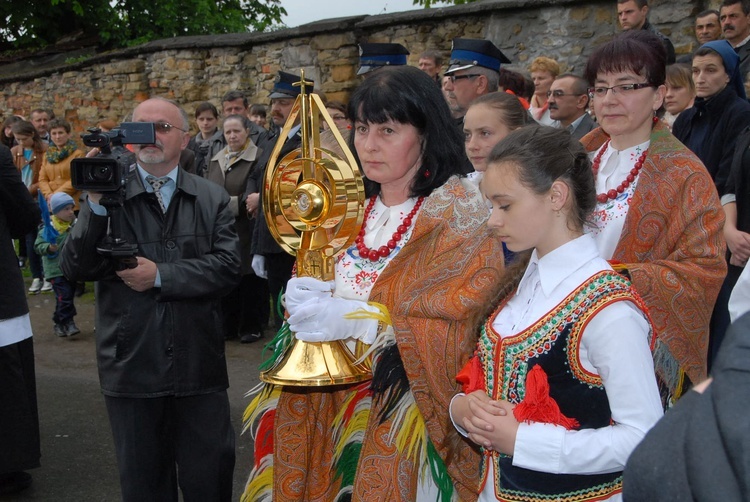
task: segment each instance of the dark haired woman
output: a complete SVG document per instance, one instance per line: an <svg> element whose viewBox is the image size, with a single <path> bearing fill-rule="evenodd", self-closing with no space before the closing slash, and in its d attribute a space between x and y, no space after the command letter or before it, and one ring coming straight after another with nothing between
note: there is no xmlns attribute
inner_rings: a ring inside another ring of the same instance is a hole
<svg viewBox="0 0 750 502"><path fill-rule="evenodd" d="M671 135L665 124L655 119L655 112L662 106L665 90L665 50L659 38L644 30L630 30L596 49L587 62L586 77L592 86L592 102L600 127L583 138L582 143L593 155L597 200L594 216L596 228L592 231L602 257L619 263L615 268L629 274L633 285L647 306L658 338L654 354L657 377L665 404L679 397L691 384L705 380L709 317L726 270L724 260L725 244L721 234L724 217L712 180L698 158Z"/></svg>
<svg viewBox="0 0 750 502"><path fill-rule="evenodd" d="M18 144L17 143L12 132L12 128L13 124L23 120L20 116L12 115L3 120L2 129L0 129L0 143L10 148Z"/></svg>
<svg viewBox="0 0 750 502"><path fill-rule="evenodd" d="M492 205L488 226L514 253L527 252L519 271L481 330L476 354L459 376L465 388L450 403L451 416L458 430L483 449L483 483L480 500L615 500L622 489L622 472L630 452L663 414L650 349L654 336L642 301L627 279L617 273L600 257L595 240L583 229L597 203L591 164L580 143L563 130L529 125L510 134L491 151L481 190Z"/></svg>
<svg viewBox="0 0 750 502"><path fill-rule="evenodd" d="M449 421L447 403L458 390L455 375L468 359L475 346L474 322L489 299L490 286L500 281L503 263L501 244L486 231L486 206L475 186L459 176L462 165L462 142L440 90L428 75L411 66L381 68L357 88L348 106L354 127L349 141L363 171L369 199L359 241L337 258L334 286L308 278L291 279L286 296L289 326L298 338L310 341L359 339L373 345L373 380L364 384L330 388L265 389L246 414L256 439L255 464L243 500L256 500L272 492L274 500L294 501L377 500L397 501L471 499L476 496L480 455L466 442L459 439ZM381 330L376 319L345 319L347 313L363 310L389 315L390 325Z"/></svg>
<svg viewBox="0 0 750 502"><path fill-rule="evenodd" d="M36 200L39 187L39 173L48 147L46 142L42 140L33 124L27 121L20 120L12 124L12 134L15 138L17 143L11 150L15 166L21 174L21 178L28 189L32 197ZM28 258L30 270L33 279L29 292L36 293L40 292L43 285L43 273L42 258L33 250L37 232L36 229L25 236L20 255Z"/></svg>

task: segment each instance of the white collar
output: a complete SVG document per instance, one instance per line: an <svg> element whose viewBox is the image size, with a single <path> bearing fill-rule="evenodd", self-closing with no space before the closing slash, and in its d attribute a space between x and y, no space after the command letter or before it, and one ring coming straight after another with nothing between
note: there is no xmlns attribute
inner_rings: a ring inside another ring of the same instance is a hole
<svg viewBox="0 0 750 502"><path fill-rule="evenodd" d="M519 284L518 290L520 291L523 285L532 274L531 270L538 269L538 275L544 296L549 297L555 288L584 265L593 259L600 256L595 242L592 236L587 233L577 238L572 240L553 250L540 259L537 254L538 250L534 249L527 269Z"/></svg>

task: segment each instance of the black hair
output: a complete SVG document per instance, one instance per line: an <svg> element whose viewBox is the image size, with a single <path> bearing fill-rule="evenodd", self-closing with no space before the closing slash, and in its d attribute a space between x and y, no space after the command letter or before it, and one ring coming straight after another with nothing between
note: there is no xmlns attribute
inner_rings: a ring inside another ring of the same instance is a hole
<svg viewBox="0 0 750 502"><path fill-rule="evenodd" d="M610 73L632 71L645 77L649 83L656 87L664 85L666 77L666 50L660 38L656 35L647 30L628 30L617 35L613 40L597 47L588 60L585 69L585 79L593 86L599 73Z"/></svg>
<svg viewBox="0 0 750 502"><path fill-rule="evenodd" d="M249 115L258 115L265 118L267 115L267 109L266 105L257 103L256 103L252 105L251 106L249 110Z"/></svg>
<svg viewBox="0 0 750 502"><path fill-rule="evenodd" d="M218 118L219 114L218 110L212 103L208 102L202 102L196 107L194 115L196 119L202 113L207 111L211 112L214 118Z"/></svg>
<svg viewBox="0 0 750 502"><path fill-rule="evenodd" d="M410 196L428 196L435 189L443 185L450 176L460 174L465 161L463 138L451 116L450 111L441 90L427 74L417 68L408 66L382 67L363 81L353 94L348 106L348 115L353 122L382 124L390 120L414 126L419 132L422 142L422 163L411 183ZM367 195L374 195L380 193L380 184L364 178ZM359 163L359 159L354 146L357 132L355 126L348 145Z"/></svg>
<svg viewBox="0 0 750 502"><path fill-rule="evenodd" d="M247 108L248 106L248 102L246 94L242 91L236 90L232 90L234 91L229 91L224 95L222 99L222 103L232 101L234 101L238 99L242 99L244 107Z"/></svg>
<svg viewBox="0 0 750 502"><path fill-rule="evenodd" d="M724 0L721 5L720 8L731 6L736 4L740 4L744 14L746 15L750 15L750 1L746 0Z"/></svg>

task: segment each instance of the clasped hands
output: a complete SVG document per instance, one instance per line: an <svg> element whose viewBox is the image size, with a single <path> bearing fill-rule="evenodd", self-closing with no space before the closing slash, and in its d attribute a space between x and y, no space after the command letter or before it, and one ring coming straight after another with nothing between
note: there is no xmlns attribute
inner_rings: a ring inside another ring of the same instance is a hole
<svg viewBox="0 0 750 502"><path fill-rule="evenodd" d="M350 339L358 339L367 344L372 344L377 336L378 320L374 318L356 319L348 318L344 316L359 311L378 313L379 309L363 301L333 297L334 284L309 277L294 277L288 281L284 304L289 315L287 322L297 339L310 342L323 342Z"/></svg>
<svg viewBox="0 0 750 502"><path fill-rule="evenodd" d="M509 455L513 455L516 436L519 424L512 412L515 406L506 400L492 400L483 390L478 390L469 394L456 397L451 404L451 415L455 423L462 427L467 433L470 440L486 449L500 452Z"/></svg>

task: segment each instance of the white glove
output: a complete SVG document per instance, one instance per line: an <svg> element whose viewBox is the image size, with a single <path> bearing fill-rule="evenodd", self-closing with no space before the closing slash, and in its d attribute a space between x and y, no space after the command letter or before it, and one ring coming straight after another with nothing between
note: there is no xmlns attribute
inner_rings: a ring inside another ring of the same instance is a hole
<svg viewBox="0 0 750 502"><path fill-rule="evenodd" d="M374 318L358 319L343 318L348 314L360 310L377 313L379 309L362 301L333 297L313 298L296 308L296 312L288 318L290 328L298 339L310 342L320 342L338 340L344 340L349 338L360 339L367 344L372 344L377 336L378 326L378 320Z"/></svg>
<svg viewBox="0 0 750 502"><path fill-rule="evenodd" d="M255 254L253 256L251 266L255 274L260 278L267 279L267 273L265 261L265 257L263 255Z"/></svg>
<svg viewBox="0 0 750 502"><path fill-rule="evenodd" d="M288 281L284 297L284 304L290 316L296 312L297 308L309 300L316 298L320 299L332 297L332 293L334 286L334 281L326 282L310 277L293 277Z"/></svg>

